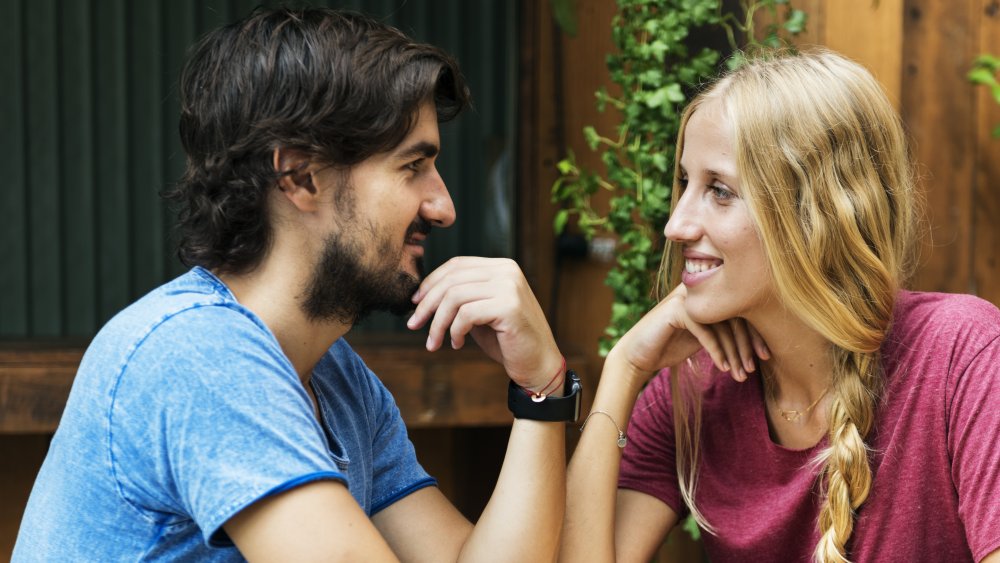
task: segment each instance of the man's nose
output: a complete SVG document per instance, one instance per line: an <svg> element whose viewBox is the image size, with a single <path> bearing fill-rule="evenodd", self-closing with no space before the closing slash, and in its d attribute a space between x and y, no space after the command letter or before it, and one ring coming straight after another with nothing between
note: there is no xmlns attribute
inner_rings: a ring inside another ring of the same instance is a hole
<svg viewBox="0 0 1000 563"><path fill-rule="evenodd" d="M422 217L436 227L446 228L455 223L456 213L453 201L443 180L435 168L433 177L429 179L430 183L429 191L421 209Z"/></svg>

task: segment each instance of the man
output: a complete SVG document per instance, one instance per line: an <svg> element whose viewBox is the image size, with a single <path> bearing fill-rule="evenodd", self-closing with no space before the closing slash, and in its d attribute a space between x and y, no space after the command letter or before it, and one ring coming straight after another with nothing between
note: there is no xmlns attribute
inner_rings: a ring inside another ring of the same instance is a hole
<svg viewBox="0 0 1000 563"><path fill-rule="evenodd" d="M284 560L288 561L477 560L552 560L557 546L565 495L563 424L579 394L520 270L509 260L455 258L420 282L421 247L432 227L448 227L456 219L452 201L434 165L439 148L438 121L453 117L468 103L464 82L453 60L435 47L416 44L397 31L363 17L321 10L256 12L246 20L212 32L195 47L181 78L181 130L188 163L183 183L169 196L181 205L181 258L195 268L122 311L101 330L85 354L63 417L33 491L14 552L14 560ZM418 464L393 399L341 337L370 310L414 310L407 323L411 330L429 326L427 349L464 345L467 334L504 366L513 381L510 399L516 418L496 491L475 527L463 518Z"/></svg>

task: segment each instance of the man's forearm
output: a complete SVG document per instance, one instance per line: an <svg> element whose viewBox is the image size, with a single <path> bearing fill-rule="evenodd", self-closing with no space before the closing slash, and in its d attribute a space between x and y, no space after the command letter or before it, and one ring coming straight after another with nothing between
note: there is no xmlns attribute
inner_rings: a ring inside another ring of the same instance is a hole
<svg viewBox="0 0 1000 563"><path fill-rule="evenodd" d="M515 420L504 461L494 493L461 552L460 561L502 560L517 561L551 561L555 559L565 507L565 423L527 420Z"/></svg>

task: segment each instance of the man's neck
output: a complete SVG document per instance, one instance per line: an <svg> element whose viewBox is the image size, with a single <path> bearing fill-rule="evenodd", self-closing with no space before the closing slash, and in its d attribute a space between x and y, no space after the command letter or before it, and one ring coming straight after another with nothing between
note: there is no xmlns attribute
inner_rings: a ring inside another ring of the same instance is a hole
<svg viewBox="0 0 1000 563"><path fill-rule="evenodd" d="M239 303L257 315L272 332L303 383L307 388L314 367L334 342L348 332L352 325L338 322L320 322L309 319L299 304L306 284L308 273L293 263L283 263L273 258L266 261L252 271L244 274L224 274L219 276L234 295Z"/></svg>

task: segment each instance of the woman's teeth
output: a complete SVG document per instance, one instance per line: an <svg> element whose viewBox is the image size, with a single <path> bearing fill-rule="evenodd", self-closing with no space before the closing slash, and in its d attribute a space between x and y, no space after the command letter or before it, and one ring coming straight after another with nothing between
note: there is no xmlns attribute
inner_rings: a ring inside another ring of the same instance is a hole
<svg viewBox="0 0 1000 563"><path fill-rule="evenodd" d="M722 261L718 260L701 260L685 259L685 270L689 273L699 273L711 270L721 266Z"/></svg>

